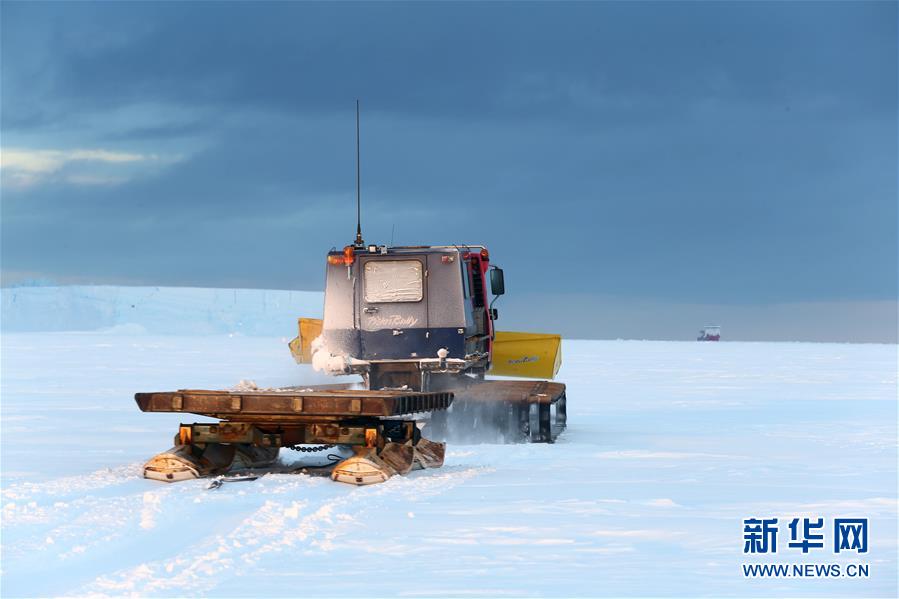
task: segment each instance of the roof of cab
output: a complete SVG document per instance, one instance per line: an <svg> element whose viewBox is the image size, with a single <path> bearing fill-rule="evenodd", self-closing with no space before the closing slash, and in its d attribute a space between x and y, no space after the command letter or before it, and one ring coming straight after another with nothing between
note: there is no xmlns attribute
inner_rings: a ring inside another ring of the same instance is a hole
<svg viewBox="0 0 899 599"><path fill-rule="evenodd" d="M436 245L432 246L386 246L386 255L392 254L429 253L445 253L449 251L457 252L470 251L478 252L487 248L483 245ZM369 244L362 248L355 251L359 254L378 255L383 255L383 246L373 244ZM333 248L329 252L329 254L342 254L344 250ZM374 247L374 251L370 250Z"/></svg>

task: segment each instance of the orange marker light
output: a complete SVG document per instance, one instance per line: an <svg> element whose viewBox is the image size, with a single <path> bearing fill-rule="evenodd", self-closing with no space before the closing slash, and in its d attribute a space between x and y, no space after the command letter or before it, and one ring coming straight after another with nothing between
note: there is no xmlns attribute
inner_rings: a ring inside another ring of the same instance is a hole
<svg viewBox="0 0 899 599"><path fill-rule="evenodd" d="M377 446L378 440L378 433L377 429L367 428L365 431L365 447L373 447Z"/></svg>
<svg viewBox="0 0 899 599"><path fill-rule="evenodd" d="M487 260L489 259L489 254L487 249L485 248L483 248L480 253L482 258L482 259Z"/></svg>
<svg viewBox="0 0 899 599"><path fill-rule="evenodd" d="M179 443L182 445L190 445L192 442L192 430L191 426L187 426L181 425L179 428Z"/></svg>
<svg viewBox="0 0 899 599"><path fill-rule="evenodd" d="M331 265L341 265L350 266L354 263L355 257L355 251L353 246L346 246L344 249L342 254L332 254L327 256L327 262Z"/></svg>

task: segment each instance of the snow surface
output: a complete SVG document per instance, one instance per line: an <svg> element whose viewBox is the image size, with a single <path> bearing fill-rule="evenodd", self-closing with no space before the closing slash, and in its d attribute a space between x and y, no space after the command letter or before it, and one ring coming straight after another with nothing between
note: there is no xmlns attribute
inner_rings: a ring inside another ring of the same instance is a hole
<svg viewBox="0 0 899 599"><path fill-rule="evenodd" d="M140 464L169 445L182 415L140 413L132 399L134 391L229 387L246 378L266 387L335 381L292 361L285 343L296 321L279 337L147 334L120 319L114 332L3 333L0 480L2 491L2 595L269 596L682 596L686 595L897 596L897 346L785 343L707 343L624 341L564 341L561 380L568 384L569 428L556 444L450 446L445 467L394 478L381 485L357 488L299 475L276 474L207 491L207 480L166 485L140 479ZM787 520L797 516L870 518L870 579L743 579L740 563L848 563L860 560L819 550L806 556L784 548ZM777 558L743 555L742 518L779 517L782 524ZM168 327L179 323L178 310L169 310ZM9 323L4 289L4 330Z"/></svg>

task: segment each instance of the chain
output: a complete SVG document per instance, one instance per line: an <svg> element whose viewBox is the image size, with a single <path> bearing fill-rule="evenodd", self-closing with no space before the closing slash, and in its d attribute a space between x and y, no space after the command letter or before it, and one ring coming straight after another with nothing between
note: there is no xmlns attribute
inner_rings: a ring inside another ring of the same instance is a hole
<svg viewBox="0 0 899 599"><path fill-rule="evenodd" d="M326 445L306 446L302 445L298 445L284 446L286 448L301 452L310 453L324 451L332 448L336 446L335 444L324 444Z"/></svg>

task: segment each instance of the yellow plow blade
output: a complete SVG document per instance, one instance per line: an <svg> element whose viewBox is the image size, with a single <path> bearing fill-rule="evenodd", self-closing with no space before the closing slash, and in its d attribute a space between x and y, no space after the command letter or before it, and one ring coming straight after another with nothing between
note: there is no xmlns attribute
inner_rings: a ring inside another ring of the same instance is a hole
<svg viewBox="0 0 899 599"><path fill-rule="evenodd" d="M489 373L494 375L532 378L551 379L556 375L561 365L561 336L557 335L519 332L503 332L497 331L494 338L492 366Z"/></svg>
<svg viewBox="0 0 899 599"><path fill-rule="evenodd" d="M298 336L289 342L289 348L296 362L300 364L306 364L311 363L312 359L311 343L322 333L322 319L298 318Z"/></svg>

